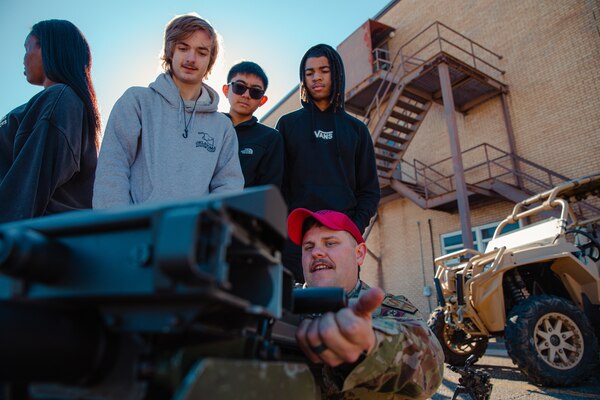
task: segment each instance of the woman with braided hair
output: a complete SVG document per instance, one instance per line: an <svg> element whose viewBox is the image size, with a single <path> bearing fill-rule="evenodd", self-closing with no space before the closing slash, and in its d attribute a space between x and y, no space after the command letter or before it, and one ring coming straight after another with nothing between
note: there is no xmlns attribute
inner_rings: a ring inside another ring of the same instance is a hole
<svg viewBox="0 0 600 400"><path fill-rule="evenodd" d="M310 48L300 62L300 92L302 108L281 117L276 126L283 137L285 146L285 162L282 192L290 210L304 208L311 210L329 209L346 213L363 233L371 218L376 212L380 196L373 144L366 125L344 111L345 75L343 61L335 49L325 44L320 44ZM293 272L297 281L303 281L299 247L288 241L283 254L283 264Z"/></svg>

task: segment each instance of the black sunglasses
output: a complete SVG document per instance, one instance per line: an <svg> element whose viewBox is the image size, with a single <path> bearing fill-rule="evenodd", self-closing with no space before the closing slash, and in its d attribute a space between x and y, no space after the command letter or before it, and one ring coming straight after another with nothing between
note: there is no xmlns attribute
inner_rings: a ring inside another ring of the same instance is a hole
<svg viewBox="0 0 600 400"><path fill-rule="evenodd" d="M232 82L228 83L231 87L234 94L238 95L242 95L248 90L251 98L256 100L261 99L264 95L265 91L261 89L257 88L249 87L239 82Z"/></svg>

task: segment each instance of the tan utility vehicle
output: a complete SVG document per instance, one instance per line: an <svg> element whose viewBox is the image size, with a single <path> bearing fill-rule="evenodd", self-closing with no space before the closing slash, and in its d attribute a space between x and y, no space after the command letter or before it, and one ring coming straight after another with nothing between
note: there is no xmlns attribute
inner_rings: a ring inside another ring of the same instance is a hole
<svg viewBox="0 0 600 400"><path fill-rule="evenodd" d="M470 355L483 356L490 337L504 337L508 354L523 373L534 383L550 386L571 385L593 371L598 361L598 337L600 337L600 246L594 229L600 218L597 207L587 207L595 212L596 216L585 221L575 215L572 202L600 192L600 173L571 181L518 203L511 214L500 223L484 253L466 249L437 258L435 281L439 304L430 317L429 324L444 347L446 362L451 365L463 365ZM538 217L549 216L542 221L502 234L503 228L510 224L533 217Z"/></svg>

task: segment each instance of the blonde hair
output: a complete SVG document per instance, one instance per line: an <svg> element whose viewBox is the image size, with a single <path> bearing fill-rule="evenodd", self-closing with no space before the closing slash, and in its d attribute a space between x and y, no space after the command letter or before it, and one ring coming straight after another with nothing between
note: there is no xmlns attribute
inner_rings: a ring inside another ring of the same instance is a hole
<svg viewBox="0 0 600 400"><path fill-rule="evenodd" d="M194 14L188 14L174 17L168 24L165 30L163 54L161 58L163 67L166 72L171 73L172 69L172 60L174 49L176 43L183 40L199 30L205 31L211 39L211 53L207 71L204 78L207 78L210 73L218 55L219 50L219 46L217 34L213 27L205 20Z"/></svg>

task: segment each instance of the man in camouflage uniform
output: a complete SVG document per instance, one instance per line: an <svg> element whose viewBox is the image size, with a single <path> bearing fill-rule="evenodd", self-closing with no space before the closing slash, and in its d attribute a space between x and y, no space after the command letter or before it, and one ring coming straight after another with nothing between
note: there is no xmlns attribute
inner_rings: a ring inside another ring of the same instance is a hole
<svg viewBox="0 0 600 400"><path fill-rule="evenodd" d="M434 394L443 379L443 352L439 343L424 321L417 309L404 297L385 294L380 288L370 288L359 279L359 270L366 256L366 247L363 237L354 223L345 214L327 210L313 212L301 208L293 211L288 218L288 231L290 239L302 247L302 264L306 287L343 287L349 292L350 306L335 313L329 313L313 318L305 318L298 328L296 335L299 346L312 362L323 365L322 376L318 377L323 395L329 399L425 399Z"/></svg>

